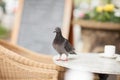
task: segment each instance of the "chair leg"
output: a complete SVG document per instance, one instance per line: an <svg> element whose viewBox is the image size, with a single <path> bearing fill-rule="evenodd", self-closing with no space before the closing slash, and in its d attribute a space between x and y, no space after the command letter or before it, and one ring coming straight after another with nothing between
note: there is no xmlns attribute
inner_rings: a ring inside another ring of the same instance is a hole
<svg viewBox="0 0 120 80"><path fill-rule="evenodd" d="M107 74L98 74L100 79L101 80L107 80L107 79L109 75Z"/></svg>

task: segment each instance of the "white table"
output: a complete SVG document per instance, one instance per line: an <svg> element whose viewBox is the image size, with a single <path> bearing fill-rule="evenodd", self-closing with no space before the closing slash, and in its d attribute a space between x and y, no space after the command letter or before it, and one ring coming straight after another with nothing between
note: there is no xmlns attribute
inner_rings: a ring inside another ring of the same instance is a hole
<svg viewBox="0 0 120 80"><path fill-rule="evenodd" d="M59 57L58 56L54 56L53 61L54 59L54 63L60 66L66 67L67 68L81 71L85 71L93 73L112 74L120 75L120 62L115 60L116 59L104 58L100 56L100 55L96 53L97 54L93 53L89 53L85 54L81 53L78 55L71 55L69 56L69 60L67 61L57 61L55 60Z"/></svg>

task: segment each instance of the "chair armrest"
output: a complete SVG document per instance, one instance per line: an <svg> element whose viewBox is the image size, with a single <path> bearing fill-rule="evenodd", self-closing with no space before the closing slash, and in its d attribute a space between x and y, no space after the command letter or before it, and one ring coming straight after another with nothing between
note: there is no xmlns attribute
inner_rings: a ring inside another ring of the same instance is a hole
<svg viewBox="0 0 120 80"><path fill-rule="evenodd" d="M0 68L0 73L3 79L11 80L16 79L14 80L20 79L24 80L27 79L31 79L29 80L33 79L32 80L36 79L40 79L41 80L41 79L50 80L57 80L58 74L59 73L55 70L44 69L42 68L33 67L26 65L16 62L11 59L10 59L6 56L5 55L1 57L3 58L0 60L0 65L1 63ZM0 80L1 80L1 77L0 78Z"/></svg>
<svg viewBox="0 0 120 80"><path fill-rule="evenodd" d="M1 44L0 48L0 52L4 53L7 57L12 59L20 63L31 66L44 68L47 69L51 69L61 71L65 71L65 68L58 66L53 63L52 56L50 56L42 54L36 54L36 53L26 49L18 46L16 45L11 44L4 41L0 40L0 46Z"/></svg>

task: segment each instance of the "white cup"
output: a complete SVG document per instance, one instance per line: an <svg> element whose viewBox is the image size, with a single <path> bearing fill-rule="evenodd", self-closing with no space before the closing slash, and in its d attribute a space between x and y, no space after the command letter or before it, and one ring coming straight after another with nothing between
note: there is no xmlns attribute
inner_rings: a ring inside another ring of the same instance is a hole
<svg viewBox="0 0 120 80"><path fill-rule="evenodd" d="M113 45L105 45L104 50L104 54L107 56L113 56L115 53L115 49L117 48Z"/></svg>

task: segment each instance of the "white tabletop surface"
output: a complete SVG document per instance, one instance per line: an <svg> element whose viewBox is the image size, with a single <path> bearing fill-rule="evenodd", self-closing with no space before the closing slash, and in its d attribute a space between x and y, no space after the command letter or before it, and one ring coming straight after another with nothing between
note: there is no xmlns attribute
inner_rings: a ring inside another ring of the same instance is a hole
<svg viewBox="0 0 120 80"><path fill-rule="evenodd" d="M58 55L53 57L54 63L60 66L66 67L66 68L78 70L82 71L86 71L95 73L99 73L112 74L120 75L120 61L116 61L116 59L104 58L99 55L100 54L91 53L87 54L87 53L82 54L84 53L81 53L77 55L69 55L69 60L67 61L56 61L56 60L58 57Z"/></svg>

